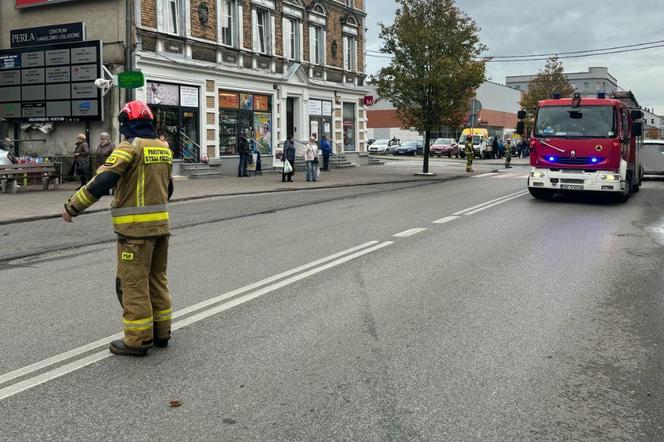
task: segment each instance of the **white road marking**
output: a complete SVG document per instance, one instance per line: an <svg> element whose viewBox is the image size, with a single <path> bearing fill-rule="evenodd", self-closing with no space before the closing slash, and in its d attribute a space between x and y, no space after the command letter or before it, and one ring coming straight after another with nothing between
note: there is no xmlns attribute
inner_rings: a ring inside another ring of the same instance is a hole
<svg viewBox="0 0 664 442"><path fill-rule="evenodd" d="M226 299L230 298L257 288L275 281L336 259L342 256L347 255L374 245L379 241L370 241L352 248L348 249L284 272L249 285L242 287L208 300L198 303L186 308L174 312L173 319L202 309ZM110 341L122 338L123 333L117 333L55 356L32 364L0 376L0 385L67 360L103 346L108 345Z"/></svg>
<svg viewBox="0 0 664 442"><path fill-rule="evenodd" d="M498 175L498 172L488 172L490 173L485 173L477 175L471 176L474 178L480 178L493 176Z"/></svg>
<svg viewBox="0 0 664 442"><path fill-rule="evenodd" d="M314 262L297 268L312 268L307 271L255 291L176 322L172 323L172 330L176 330L200 321L221 312L293 283L309 277L357 258L376 251L393 244L390 240L377 245L377 241L373 241L316 261L319 263L332 260L331 256L342 257L326 264L313 268ZM0 400L4 399L67 374L104 359L112 355L109 350L103 350L78 360L73 361L28 379L16 383L7 387L0 389ZM230 293L239 293L242 288L213 299L225 299L230 297ZM54 364L43 365L44 362L57 358L57 356L41 362L42 368ZM280 274L282 275L295 273L296 269ZM108 344L108 340L114 337L110 337L103 340L103 344ZM273 280L278 279L278 275L268 279ZM358 250L351 254L347 253L352 250ZM256 287L257 283L247 287ZM93 344L89 344L83 347L88 347ZM16 371L4 376L9 376ZM2 382L8 382L8 378ZM28 371L23 374L31 373Z"/></svg>
<svg viewBox="0 0 664 442"><path fill-rule="evenodd" d="M521 194L525 191L520 191L512 194L506 195L496 199L482 203L477 205L457 212L452 215L457 216L458 216L474 210L479 208L510 197Z"/></svg>
<svg viewBox="0 0 664 442"><path fill-rule="evenodd" d="M450 222L459 218L459 216L448 216L432 222L435 224L444 224Z"/></svg>
<svg viewBox="0 0 664 442"><path fill-rule="evenodd" d="M470 212L466 213L464 214L468 216L469 216L495 206L509 201L520 197L525 195L529 192L528 191L524 191L516 195L493 203L479 208Z"/></svg>
<svg viewBox="0 0 664 442"><path fill-rule="evenodd" d="M402 238L409 237L427 230L426 228L412 228L399 233L393 235L393 237Z"/></svg>
<svg viewBox="0 0 664 442"><path fill-rule="evenodd" d="M515 178L519 175L518 174L512 173L506 173L508 174L504 174L494 177L497 178L501 179L510 178Z"/></svg>

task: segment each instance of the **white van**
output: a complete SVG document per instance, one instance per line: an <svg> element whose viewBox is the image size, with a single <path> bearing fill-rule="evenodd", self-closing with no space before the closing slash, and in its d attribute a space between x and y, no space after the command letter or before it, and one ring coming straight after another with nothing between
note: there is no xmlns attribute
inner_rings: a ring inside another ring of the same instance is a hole
<svg viewBox="0 0 664 442"><path fill-rule="evenodd" d="M645 175L664 175L664 140L643 140L643 147L640 152L640 158Z"/></svg>

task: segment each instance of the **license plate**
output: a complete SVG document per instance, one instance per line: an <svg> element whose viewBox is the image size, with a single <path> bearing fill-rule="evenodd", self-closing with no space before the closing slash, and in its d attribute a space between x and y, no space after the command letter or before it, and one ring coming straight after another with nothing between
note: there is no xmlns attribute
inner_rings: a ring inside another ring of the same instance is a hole
<svg viewBox="0 0 664 442"><path fill-rule="evenodd" d="M565 184L561 185L561 187L562 190L569 190L580 191L584 190L584 186L582 185L566 185Z"/></svg>

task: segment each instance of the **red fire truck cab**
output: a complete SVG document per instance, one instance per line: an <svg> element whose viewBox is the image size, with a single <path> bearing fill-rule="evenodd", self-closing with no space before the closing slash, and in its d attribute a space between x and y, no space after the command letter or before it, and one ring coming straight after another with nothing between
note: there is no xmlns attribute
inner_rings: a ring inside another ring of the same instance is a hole
<svg viewBox="0 0 664 442"><path fill-rule="evenodd" d="M539 102L530 144L531 153L530 162L532 168L528 182L529 191L536 199L550 199L557 192L564 191L603 192L614 193L623 201L627 201L632 193L638 192L644 174L639 158L643 131L642 114L633 93L620 91L607 98L600 92L597 98L582 98L577 92L573 98L544 100Z"/></svg>

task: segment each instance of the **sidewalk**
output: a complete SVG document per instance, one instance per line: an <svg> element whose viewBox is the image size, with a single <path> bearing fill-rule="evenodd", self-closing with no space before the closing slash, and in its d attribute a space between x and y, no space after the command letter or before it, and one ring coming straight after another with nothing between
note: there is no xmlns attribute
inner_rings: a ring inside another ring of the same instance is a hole
<svg viewBox="0 0 664 442"><path fill-rule="evenodd" d="M266 172L261 176L242 178L227 176L217 179L192 180L186 179L176 180L174 184L175 190L171 202L213 197L271 192L294 191L320 188L341 187L419 181L440 181L466 175L456 168L433 176L416 176L411 172L380 166L365 166L351 169L333 169L329 172L321 172L321 180L317 182L306 182L304 173L296 173L293 183L281 183L281 174ZM79 187L77 182L61 184L58 190L43 191L39 185L19 189L17 194L0 194L0 224L4 224L57 217L61 215L64 202ZM88 212L107 210L110 206L113 197L104 197L93 206Z"/></svg>

